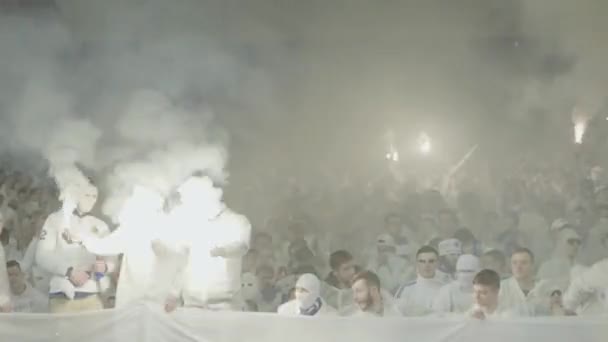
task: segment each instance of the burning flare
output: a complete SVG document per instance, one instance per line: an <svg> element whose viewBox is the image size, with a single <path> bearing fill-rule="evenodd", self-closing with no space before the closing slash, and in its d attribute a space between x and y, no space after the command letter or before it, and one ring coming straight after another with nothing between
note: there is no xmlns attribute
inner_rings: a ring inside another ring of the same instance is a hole
<svg viewBox="0 0 608 342"><path fill-rule="evenodd" d="M583 139L587 126L589 120L589 116L584 112L583 112L576 107L573 112L572 118L574 126L574 140L576 144L582 144Z"/></svg>
<svg viewBox="0 0 608 342"><path fill-rule="evenodd" d="M422 132L419 137L418 140L418 147L420 152L424 155L426 155L430 153L432 149L432 145L430 137L424 132Z"/></svg>

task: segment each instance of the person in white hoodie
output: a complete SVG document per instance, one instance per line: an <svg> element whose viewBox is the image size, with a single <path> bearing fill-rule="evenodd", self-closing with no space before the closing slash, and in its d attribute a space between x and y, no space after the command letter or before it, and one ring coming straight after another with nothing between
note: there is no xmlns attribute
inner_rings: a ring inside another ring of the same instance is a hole
<svg viewBox="0 0 608 342"><path fill-rule="evenodd" d="M320 291L320 281L314 274L303 274L298 278L295 289L295 299L281 305L278 309L278 314L286 316L332 316L337 314L335 309L331 307L321 298Z"/></svg>
<svg viewBox="0 0 608 342"><path fill-rule="evenodd" d="M160 241L166 228L163 212L164 199L159 193L144 187L136 186L131 195L124 204L118 218L120 225L109 235L103 238L89 236L82 239L82 244L88 251L97 255L108 256L117 256L122 253L122 260L120 264L120 274L116 290L115 307L121 308L139 301L146 301L163 305L172 288L180 255L176 255L164 247Z"/></svg>
<svg viewBox="0 0 608 342"><path fill-rule="evenodd" d="M471 307L473 300L473 280L475 276L480 270L480 259L473 255L466 254L459 257L456 267L456 280L442 287L439 292L433 304L433 311L440 313L462 313L466 311Z"/></svg>
<svg viewBox="0 0 608 342"><path fill-rule="evenodd" d="M97 200L97 189L91 184L87 182L76 182L63 195L73 199L75 207L74 211L64 196L64 208L48 216L40 233L35 260L40 267L51 274L49 311L53 313L77 312L103 309L103 302L99 296L109 285L109 278L104 275L113 271L113 264L107 262L84 249L72 236L83 236L90 235L103 236L109 234L108 226L98 218L86 214L90 212Z"/></svg>
<svg viewBox="0 0 608 342"><path fill-rule="evenodd" d="M168 311L172 311L177 298L181 298L184 306L215 310L233 310L234 297L240 289L241 285L242 258L249 249L251 226L247 218L228 209L222 201L222 190L214 186L212 181L207 177L191 177L178 188L182 203L170 214L174 217L171 221L177 234L176 246L185 253L186 257L182 266L171 294L167 299Z"/></svg>

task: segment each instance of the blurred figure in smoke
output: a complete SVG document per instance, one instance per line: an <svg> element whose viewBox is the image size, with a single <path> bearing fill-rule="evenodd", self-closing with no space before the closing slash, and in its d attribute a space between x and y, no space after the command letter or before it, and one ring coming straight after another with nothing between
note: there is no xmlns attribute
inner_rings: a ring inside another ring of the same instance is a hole
<svg viewBox="0 0 608 342"><path fill-rule="evenodd" d="M608 249L605 249L601 242L603 237L608 233L608 204L598 204L597 210L598 212L598 220L583 240L582 253L583 254L582 258L584 263L591 265L607 257L608 257Z"/></svg>
<svg viewBox="0 0 608 342"><path fill-rule="evenodd" d="M528 238L526 234L519 229L519 215L513 211L508 211L503 218L504 226L503 231L496 237L496 245L507 255L511 255L516 250L527 245Z"/></svg>
<svg viewBox="0 0 608 342"><path fill-rule="evenodd" d="M302 274L298 279L295 288L295 299L289 301L278 308L278 314L288 316L323 316L334 315L336 314L336 310L328 305L321 297L320 290L321 284L318 278L313 274Z"/></svg>
<svg viewBox="0 0 608 342"><path fill-rule="evenodd" d="M259 264L260 264L260 259L258 251L255 249L250 249L245 255L243 258L242 265L242 273L255 273Z"/></svg>
<svg viewBox="0 0 608 342"><path fill-rule="evenodd" d="M461 228L454 234L454 238L461 242L462 250L462 254L470 254L475 256L480 257L482 252L483 247L481 246L481 242L475 237L471 231L465 228Z"/></svg>
<svg viewBox="0 0 608 342"><path fill-rule="evenodd" d="M329 262L331 271L324 281L327 286L322 286L322 297L328 301L329 305L339 310L341 310L351 303L352 298L351 287L353 278L357 270L353 257L348 251L340 250L331 254Z"/></svg>
<svg viewBox="0 0 608 342"><path fill-rule="evenodd" d="M12 311L10 300L10 294L8 276L6 267L6 263L5 254L1 245L0 248L0 312L8 312ZM0 234L4 228L4 219L2 213L0 213Z"/></svg>
<svg viewBox="0 0 608 342"><path fill-rule="evenodd" d="M473 299L473 280L475 276L480 270L480 261L475 255L465 254L459 257L456 268L456 280L442 287L439 292L433 304L433 311L441 313L462 313L466 311L471 307Z"/></svg>
<svg viewBox="0 0 608 342"><path fill-rule="evenodd" d="M369 271L365 271L356 274L353 278L352 283L352 289L354 305L344 310L343 316L363 316L390 317L401 316L401 314L394 304L390 299L383 295L380 281L375 273Z"/></svg>
<svg viewBox="0 0 608 342"><path fill-rule="evenodd" d="M64 208L48 217L40 233L35 260L40 267L51 274L50 289L50 313L59 313L103 310L103 303L99 296L109 285L109 280L105 275L113 270L114 264L109 262L104 258L98 258L93 254L82 248L75 237L94 236L105 236L110 232L106 224L94 216L87 215L96 203L98 194L96 187L85 181L75 181L63 194ZM68 199L73 200L75 207L73 212L67 211L71 208Z"/></svg>
<svg viewBox="0 0 608 342"><path fill-rule="evenodd" d="M261 312L276 312L282 301L282 292L276 285L276 276L274 268L270 265L261 265L258 269L256 276L258 280L260 295L257 301L258 311Z"/></svg>
<svg viewBox="0 0 608 342"><path fill-rule="evenodd" d="M442 237L446 238L453 235L459 228L459 221L457 215L450 209L444 208L439 211L438 215L438 219L439 231Z"/></svg>
<svg viewBox="0 0 608 342"><path fill-rule="evenodd" d="M595 315L608 313L608 257L596 263L590 268L572 279L569 287L563 298L564 306L567 310L575 311L580 315ZM608 251L608 234L606 234L600 240L604 248Z"/></svg>
<svg viewBox="0 0 608 342"><path fill-rule="evenodd" d="M22 271L18 262L14 260L10 260L6 265L10 285L12 306L14 312L29 313L48 313L48 300L47 296L33 288L26 280L26 274Z"/></svg>
<svg viewBox="0 0 608 342"><path fill-rule="evenodd" d="M406 260L397 255L397 246L396 246L392 236L387 234L382 234L377 239L377 249L375 255L373 255L367 268L377 274L386 289L391 293L395 293L399 285L409 280L414 277L413 270L408 264Z"/></svg>
<svg viewBox="0 0 608 342"><path fill-rule="evenodd" d="M395 213L390 213L385 216L384 223L385 227L385 232L390 235L393 240L395 248L404 247L412 248L416 248L418 238L414 232L409 228L405 224L403 218L399 215Z"/></svg>
<svg viewBox="0 0 608 342"><path fill-rule="evenodd" d="M247 218L228 209L222 201L223 190L214 186L209 177L191 177L178 188L181 201L180 205L171 211L172 223L176 228L178 249L185 252L186 257L176 281L172 295L168 300L168 312L172 309L176 297L181 299L186 307L195 307L213 310L232 310L235 295L241 288L242 257L248 252L251 235L251 226Z"/></svg>
<svg viewBox="0 0 608 342"><path fill-rule="evenodd" d="M507 263L506 258L503 252L496 249L492 249L485 252L481 257L481 268L495 271L499 275L501 279L507 279L509 272L507 269Z"/></svg>
<svg viewBox="0 0 608 342"><path fill-rule="evenodd" d="M584 271L585 267L578 263L577 259L581 244L581 238L577 232L570 228L564 228L558 232L558 235L553 256L548 260L542 264L538 272L538 277L548 281L562 289L567 288L571 279L575 278Z"/></svg>
<svg viewBox="0 0 608 342"><path fill-rule="evenodd" d="M92 253L104 256L116 256L122 253L122 261L120 265L120 276L117 286L115 304L117 308L128 306L140 300L150 301L159 304L163 304L170 291L176 265L174 261L172 262L170 253L163 249L156 240L160 236L164 221L162 211L164 203L163 197L156 192L142 187L136 187L131 196L125 203L120 214L119 220L120 224L109 236L101 239L94 237L83 237L82 242L85 248Z"/></svg>
<svg viewBox="0 0 608 342"><path fill-rule="evenodd" d="M259 258L265 262L273 263L277 262L274 247L272 235L266 232L258 232L253 236L252 243L252 249L255 249L259 254Z"/></svg>
<svg viewBox="0 0 608 342"><path fill-rule="evenodd" d="M439 256L438 252L434 248L427 246L423 246L416 252L417 270L417 279L412 282L404 284L397 292L395 297L399 309L402 314L406 316L422 316L431 313L433 302L444 284L437 279L437 268Z"/></svg>
<svg viewBox="0 0 608 342"><path fill-rule="evenodd" d="M242 311L249 312L258 312L258 302L260 294L258 280L254 273L247 272L242 274L241 279L241 288L239 294L239 298L236 300L241 300L241 305Z"/></svg>
<svg viewBox="0 0 608 342"><path fill-rule="evenodd" d="M463 254L462 249L462 245L460 241L456 239L448 239L442 241L438 244L439 260L437 270L437 279L444 284L449 283L455 279L456 265L458 258Z"/></svg>

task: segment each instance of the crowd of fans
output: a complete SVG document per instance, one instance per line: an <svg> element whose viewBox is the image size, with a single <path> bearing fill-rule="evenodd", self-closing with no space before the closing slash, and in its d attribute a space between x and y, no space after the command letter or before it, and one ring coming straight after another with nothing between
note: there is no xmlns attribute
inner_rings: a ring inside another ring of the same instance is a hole
<svg viewBox="0 0 608 342"><path fill-rule="evenodd" d="M541 166L507 176L489 191L477 181L461 176L449 193L422 187L418 184L392 180L372 189L349 182L333 189L296 190L287 198L275 198L276 206L264 222L254 223L248 250L242 259L241 288L222 309L253 312L277 312L283 315L344 315L400 316L461 315L482 319L491 317L594 315L608 313L608 189L603 182L603 172L598 166L582 173L545 173ZM4 167L0 172L0 235L4 250L10 297L2 299L0 308L5 312L59 312L49 308L49 295L56 296L50 270L35 257L38 241L45 236L41 229L50 215L60 207L57 191L51 179ZM97 264L91 272L111 275L111 284L98 292L104 308L113 308L116 284L120 281L116 265ZM165 306L168 312L185 303L177 298ZM66 277L74 286L81 285L70 269Z"/></svg>

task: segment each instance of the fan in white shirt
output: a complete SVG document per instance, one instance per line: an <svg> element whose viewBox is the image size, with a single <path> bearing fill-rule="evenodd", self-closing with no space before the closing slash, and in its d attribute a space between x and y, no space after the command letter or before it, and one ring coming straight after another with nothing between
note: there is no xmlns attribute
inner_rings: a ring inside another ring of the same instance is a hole
<svg viewBox="0 0 608 342"><path fill-rule="evenodd" d="M438 254L436 250L429 246L423 246L418 251L416 256L417 264L417 280L413 282L403 285L397 292L396 299L399 310L404 316L423 316L432 313L432 305L440 290L444 283L437 279L436 273L438 260Z"/></svg>
<svg viewBox="0 0 608 342"><path fill-rule="evenodd" d="M6 264L11 294L11 300L13 312L28 313L47 313L49 308L48 304L49 302L48 297L37 290L27 283L25 273L21 270L20 265L17 261L11 260Z"/></svg>
<svg viewBox="0 0 608 342"><path fill-rule="evenodd" d="M499 295L501 282L499 274L492 270L485 269L479 272L473 279L473 301L474 303L471 309L467 311L466 316L481 320L504 317L509 317L510 315L509 311L504 309L504 308L499 301Z"/></svg>
<svg viewBox="0 0 608 342"><path fill-rule="evenodd" d="M505 307L524 316L529 316L550 315L550 297L553 286L550 286L550 282L541 280L537 281L534 272L534 256L532 252L525 248L518 248L512 254L511 259L512 277L502 281L500 292L500 303Z"/></svg>

